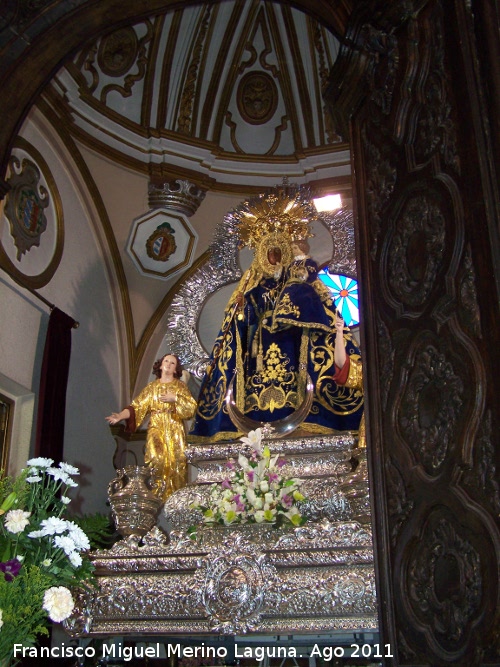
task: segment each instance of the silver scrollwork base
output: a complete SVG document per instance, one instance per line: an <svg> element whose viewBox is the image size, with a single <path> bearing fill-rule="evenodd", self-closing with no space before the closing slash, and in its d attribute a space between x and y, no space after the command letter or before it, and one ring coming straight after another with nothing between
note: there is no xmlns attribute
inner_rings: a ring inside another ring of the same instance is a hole
<svg viewBox="0 0 500 667"><path fill-rule="evenodd" d="M241 443L229 443L202 448L192 447L188 455L189 464L199 470L198 479L169 498L164 511L173 526L168 538L156 528L144 536L140 544L121 540L110 550L94 552L92 556L98 579L97 591L80 595L77 612L66 627L73 636L201 634L205 635L330 633L336 631L377 630L376 598L371 529L369 523L368 483L365 465L351 473L355 439L351 436L313 437L268 444L272 448L279 447L294 475L303 477L308 498L303 510L308 516L308 522L300 527L249 524L213 527L199 524L193 537L188 535L185 527L200 520L188 506L192 499L203 495L210 481L221 481L223 463ZM357 498L353 508L341 490Z"/></svg>

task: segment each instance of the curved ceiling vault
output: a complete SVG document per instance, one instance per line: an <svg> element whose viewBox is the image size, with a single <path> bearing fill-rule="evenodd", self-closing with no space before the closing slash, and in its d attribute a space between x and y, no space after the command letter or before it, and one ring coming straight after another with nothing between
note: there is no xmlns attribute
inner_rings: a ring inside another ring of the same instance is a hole
<svg viewBox="0 0 500 667"><path fill-rule="evenodd" d="M152 182L164 183L177 178L186 178L207 190L240 194L275 186L286 175L292 182L312 184L317 192L333 187L350 196L351 185L349 149L326 114L322 95L351 11L351 0L296 0L292 3L266 0L214 0L202 3L195 0L149 0L141 4L134 0L37 0L26 12L24 3L14 1L0 5L0 69L5 123L0 126L0 196L6 192L5 171L13 140L32 104L42 95L44 113L51 107L50 119L79 141L119 163L147 174ZM165 296L144 329L140 343L136 346L130 323L129 358L133 385L146 344L169 302ZM127 317L131 319L131 308L120 254L110 229L109 237Z"/></svg>
<svg viewBox="0 0 500 667"><path fill-rule="evenodd" d="M58 72L44 96L61 118L68 120L73 133L82 141L121 162L149 173L152 181L163 182L172 178L186 177L209 189L228 190L275 184L284 176L297 182L349 184L349 151L326 115L321 94L338 51L338 41L332 32L310 15L287 4L260 0L226 0L183 6L133 22L91 41Z"/></svg>

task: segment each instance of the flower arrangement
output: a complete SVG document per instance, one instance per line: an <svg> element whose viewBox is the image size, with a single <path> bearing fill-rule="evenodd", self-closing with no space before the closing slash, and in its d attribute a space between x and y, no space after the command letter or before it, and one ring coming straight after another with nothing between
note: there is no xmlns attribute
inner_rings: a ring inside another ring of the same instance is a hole
<svg viewBox="0 0 500 667"><path fill-rule="evenodd" d="M86 554L90 546L88 537L75 522L65 518L70 499L66 494L69 488L79 486L72 478L79 474L78 468L62 462L55 468L53 459L35 458L27 461L27 467L16 477L3 477L0 481L0 662L11 660L14 643L32 646L40 635L47 634L50 621L62 622L70 616L75 605L70 588L76 585L84 586L93 583L93 566Z"/></svg>
<svg viewBox="0 0 500 667"><path fill-rule="evenodd" d="M205 506L196 501L191 504L191 509L201 509L203 516L203 522L207 524L266 523L276 524L286 521L297 527L306 521L296 504L305 499L300 490L301 480L294 478L286 478L280 473L285 462L278 454L272 457L268 446L262 446L262 430L258 428L239 440L250 447L252 452L248 458L240 454L236 465L233 459L228 460L228 474L221 484L212 484L210 491L209 503Z"/></svg>

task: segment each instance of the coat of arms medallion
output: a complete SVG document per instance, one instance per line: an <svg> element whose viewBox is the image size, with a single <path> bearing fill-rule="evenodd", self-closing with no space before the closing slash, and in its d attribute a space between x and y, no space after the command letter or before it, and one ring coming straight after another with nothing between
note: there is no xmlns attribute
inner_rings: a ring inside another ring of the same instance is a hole
<svg viewBox="0 0 500 667"><path fill-rule="evenodd" d="M34 246L39 246L41 237L47 226L45 211L50 202L49 193L40 182L41 174L37 166L30 160L26 158L21 162L14 156L9 163L13 174L8 181L11 188L6 198L5 213L10 225L10 229L17 251L17 260Z"/></svg>

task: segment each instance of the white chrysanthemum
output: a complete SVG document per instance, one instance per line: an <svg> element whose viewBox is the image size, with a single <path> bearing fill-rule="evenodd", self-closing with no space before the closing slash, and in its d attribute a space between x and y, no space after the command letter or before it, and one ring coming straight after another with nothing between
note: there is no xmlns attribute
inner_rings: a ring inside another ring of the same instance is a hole
<svg viewBox="0 0 500 667"><path fill-rule="evenodd" d="M25 511L18 509L11 510L6 514L5 521L5 526L8 531L14 534L22 533L29 522L30 512Z"/></svg>
<svg viewBox="0 0 500 667"><path fill-rule="evenodd" d="M72 465L64 462L60 462L62 463L59 463L59 468L61 469L69 475L79 475L80 473L79 469Z"/></svg>
<svg viewBox="0 0 500 667"><path fill-rule="evenodd" d="M78 525L71 521L67 521L67 527L69 536L75 544L76 550L81 551L85 551L90 549L90 544L89 540L87 536L84 532Z"/></svg>
<svg viewBox="0 0 500 667"><path fill-rule="evenodd" d="M49 458L37 457L38 458L33 458L27 461L27 466L35 468L48 468L54 464L54 460Z"/></svg>
<svg viewBox="0 0 500 667"><path fill-rule="evenodd" d="M38 530L28 533L28 537L34 539L44 537L46 534L46 532L42 530Z"/></svg>
<svg viewBox="0 0 500 667"><path fill-rule="evenodd" d="M2 627L4 623L3 620L3 612L0 608L0 628Z"/></svg>
<svg viewBox="0 0 500 667"><path fill-rule="evenodd" d="M71 503L71 499L69 497L65 496L61 496L60 501L65 505L67 505Z"/></svg>
<svg viewBox="0 0 500 667"><path fill-rule="evenodd" d="M68 474L63 470L59 468L51 467L47 468L47 473L52 476L55 480L59 480L66 484L70 478Z"/></svg>
<svg viewBox="0 0 500 667"><path fill-rule="evenodd" d="M48 558L47 558L40 562L43 567L49 568L52 563L52 559Z"/></svg>
<svg viewBox="0 0 500 667"><path fill-rule="evenodd" d="M26 482L32 484L32 483L36 483L42 480L42 479L43 478L38 475L32 475L26 478Z"/></svg>
<svg viewBox="0 0 500 667"><path fill-rule="evenodd" d="M48 517L50 518L41 521L40 525L43 535L50 535L63 533L67 528L67 521L56 517Z"/></svg>
<svg viewBox="0 0 500 667"><path fill-rule="evenodd" d="M68 536L56 535L53 541L55 546L61 548L64 552L68 556L76 550L74 541Z"/></svg>
<svg viewBox="0 0 500 667"><path fill-rule="evenodd" d="M78 552L74 551L75 552L70 553L68 557L72 565L76 568L77 568L81 566L83 561L81 556Z"/></svg>
<svg viewBox="0 0 500 667"><path fill-rule="evenodd" d="M68 588L62 586L57 587L51 587L45 592L43 600L43 607L47 612L51 620L55 622L61 622L67 619L72 613L74 606L74 600Z"/></svg>

